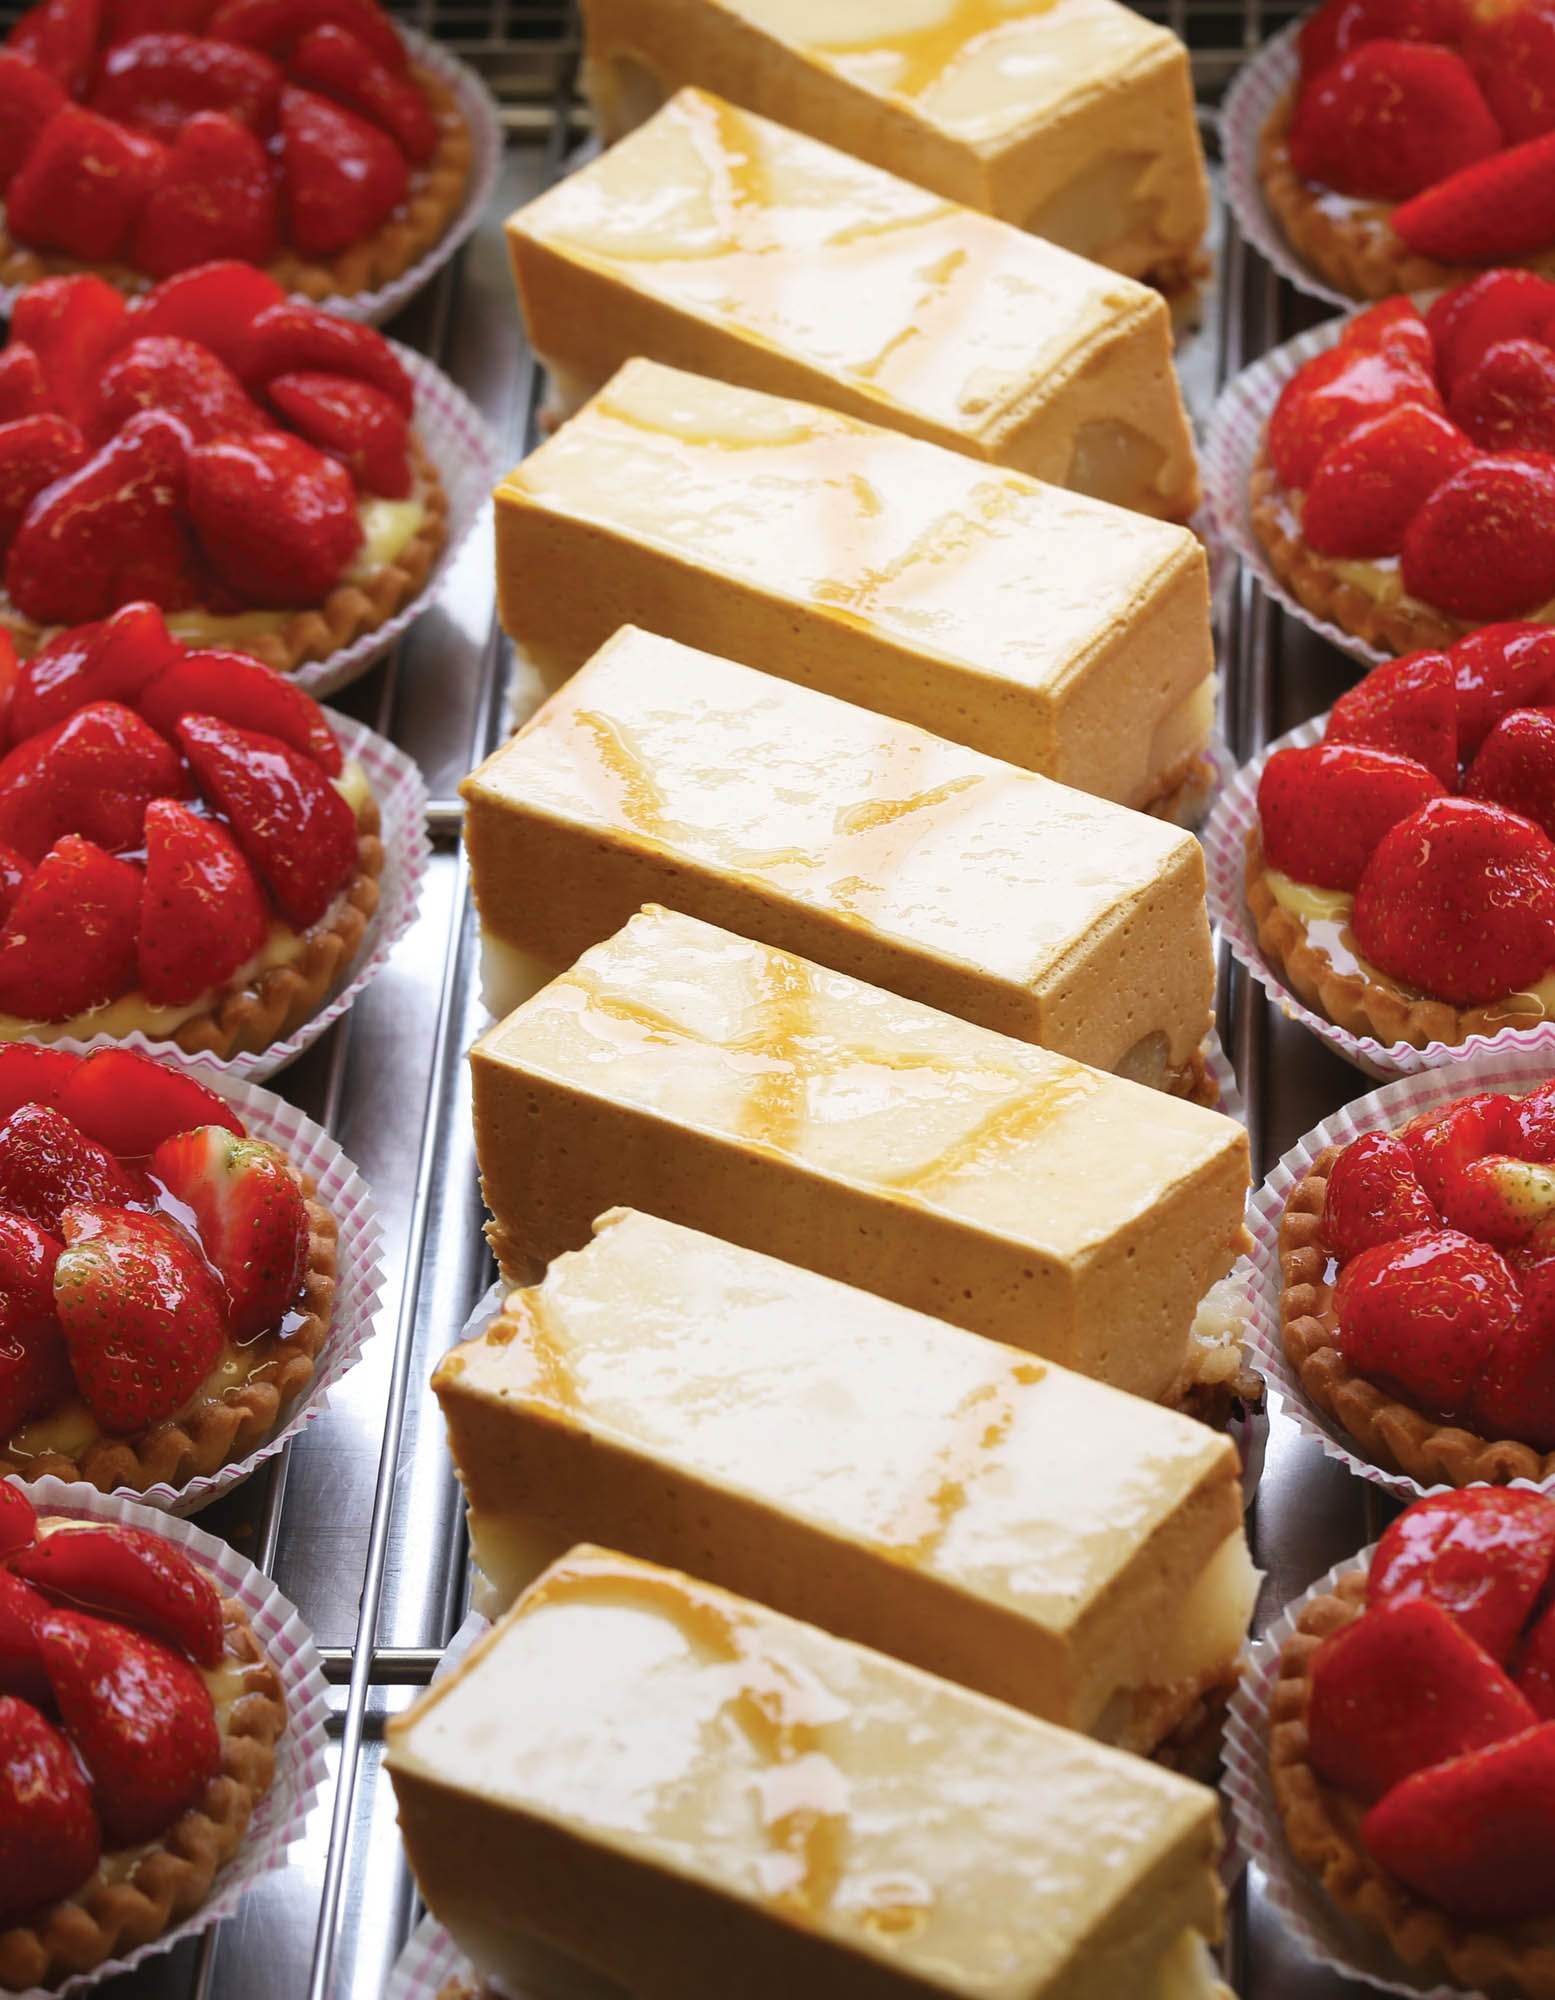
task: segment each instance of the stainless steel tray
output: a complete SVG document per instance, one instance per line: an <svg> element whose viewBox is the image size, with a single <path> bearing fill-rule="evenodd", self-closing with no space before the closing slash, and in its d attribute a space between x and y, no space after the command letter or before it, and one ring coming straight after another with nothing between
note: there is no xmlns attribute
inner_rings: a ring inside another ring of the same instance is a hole
<svg viewBox="0 0 1555 2000"><path fill-rule="evenodd" d="M465 1609L465 1554L458 1496L427 1377L492 1274L482 1237L463 1055L482 1022L465 867L458 846L457 782L497 739L510 655L495 627L489 537L477 532L443 597L385 665L341 700L416 756L429 780L435 848L420 919L381 980L277 1085L334 1132L371 1184L384 1219L388 1289L377 1335L332 1408L265 1474L200 1518L270 1569L316 1633L334 1682L331 1781L291 1867L248 1898L233 1922L101 1990L105 2000L155 1995L191 2000L376 2000L418 1912L380 1762L383 1718L404 1708L429 1677ZM516 314L499 223L557 173L585 129L572 97L575 44L564 8L538 0L462 5L428 3L400 10L480 63L501 96L510 143L492 209L466 250L391 330L435 358L479 405L516 461L532 437L537 383ZM1377 1530L1376 1495L1301 1441L1276 1412L1252 1524L1268 1615ZM1367 1087L1365 1080L1280 1016L1223 952L1220 1029L1248 1100L1256 1176L1302 1131ZM1234 576L1219 616L1228 739L1239 761L1272 735L1327 707L1354 669ZM1228 372L1321 315L1279 282L1226 228L1205 324L1184 348L1184 373L1200 415ZM1236 1896L1228 1952L1228 1974L1242 2000L1326 2000L1368 1990L1307 1965L1264 1907L1255 1870ZM1143 8L1189 39L1204 100L1211 105L1240 57L1291 15L1240 0L1167 0Z"/></svg>

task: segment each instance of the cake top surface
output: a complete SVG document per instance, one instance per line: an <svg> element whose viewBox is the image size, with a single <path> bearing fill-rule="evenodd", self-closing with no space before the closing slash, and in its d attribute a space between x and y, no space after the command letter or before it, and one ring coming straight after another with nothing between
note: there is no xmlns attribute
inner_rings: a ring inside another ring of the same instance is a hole
<svg viewBox="0 0 1555 2000"><path fill-rule="evenodd" d="M1007 1604L1059 1635L1075 1627L1156 1532L1205 1482L1236 1480L1236 1455L1227 1438L1163 1408L800 1268L648 1215L621 1209L602 1219L592 1244L553 1262L542 1285L515 1295L487 1335L460 1348L443 1364L438 1385L524 1404L685 1465L695 1476L743 1491Z"/></svg>
<svg viewBox="0 0 1555 2000"><path fill-rule="evenodd" d="M468 788L472 795L661 848L1037 991L1064 972L1082 941L1125 913L1171 873L1194 865L1195 843L1182 831L845 702L629 626L616 634L479 773Z"/></svg>
<svg viewBox="0 0 1555 2000"><path fill-rule="evenodd" d="M1149 613L1161 584L1204 554L1190 532L1011 472L986 467L954 451L817 408L634 359L551 438L517 466L498 490L618 534L917 652L1056 695L1119 630Z"/></svg>
<svg viewBox="0 0 1555 2000"><path fill-rule="evenodd" d="M615 272L655 297L808 361L855 387L972 437L995 431L1013 403L1040 400L1112 330L1142 326L1166 308L1149 290L1023 231L956 205L868 164L693 89L684 89L645 125L522 210L513 225L524 234Z"/></svg>
<svg viewBox="0 0 1555 2000"><path fill-rule="evenodd" d="M447 1784L575 1830L612 1848L772 1908L778 1919L820 1931L945 1992L998 2000L1074 1990L1068 1981L1124 1899L1134 1896L1128 1944L1108 1938L1125 1972L1138 1971L1139 1939L1158 1955L1184 1926L1214 1924L1218 1805L1208 1789L681 1575L585 1545L552 1566L450 1678L395 1729L391 1763L421 1765Z"/></svg>
<svg viewBox="0 0 1555 2000"><path fill-rule="evenodd" d="M1166 1195L1246 1146L1239 1127L1222 1115L1104 1073L682 915L650 906L488 1033L476 1053L493 1063L515 1065L904 1203L940 1212L1067 1262L1138 1226Z"/></svg>

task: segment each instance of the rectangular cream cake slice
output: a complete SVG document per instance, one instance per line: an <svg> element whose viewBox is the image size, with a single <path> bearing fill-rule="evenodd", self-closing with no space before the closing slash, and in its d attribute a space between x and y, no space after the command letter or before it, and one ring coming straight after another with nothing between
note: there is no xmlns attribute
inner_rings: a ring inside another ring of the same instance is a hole
<svg viewBox="0 0 1555 2000"><path fill-rule="evenodd" d="M1141 1753L1154 1749L1211 1691L1232 1685L1257 1590L1243 1529L1239 1459L1230 1441L1203 1424L834 1281L633 1210L605 1215L590 1246L555 1260L540 1287L515 1294L484 1332L447 1355L433 1377L468 1504L473 1554L488 1584L488 1607L505 1608L547 1563L578 1541L599 1541L684 1570L1054 1721Z"/></svg>
<svg viewBox="0 0 1555 2000"><path fill-rule="evenodd" d="M1121 506L1184 522L1199 504L1196 459L1173 367L1171 314L1159 292L695 89L684 90L636 132L511 216L506 234L529 339L552 376L553 404L568 414L635 355L765 392L815 402Z"/></svg>
<svg viewBox="0 0 1555 2000"><path fill-rule="evenodd" d="M1201 1045L1210 1025L1215 979L1199 843L1184 832L806 688L629 627L622 630L463 784L466 840L485 951L487 1005L500 1017L649 902L666 904L998 1030L1184 1094L1204 1087Z"/></svg>
<svg viewBox="0 0 1555 2000"><path fill-rule="evenodd" d="M670 1570L585 1544L554 1565L446 1677L388 1725L387 1758L407 1853L427 1905L484 1973L521 1982L532 1936L621 1981L641 2000L1220 2000L1204 1942L1220 1932L1219 1801L1207 1788Z"/></svg>
<svg viewBox="0 0 1555 2000"><path fill-rule="evenodd" d="M1196 277L1210 208L1188 54L1179 38L1112 0L583 0L586 87L608 144L684 85L698 86L959 202L1177 293Z"/></svg>
<svg viewBox="0 0 1555 2000"><path fill-rule="evenodd" d="M588 1243L594 1219L611 1206L629 1205L806 1267L1154 1399L1182 1392L1198 1303L1244 1245L1247 1136L1230 1118L992 1032L688 917L649 908L487 1033L472 1050L475 1134L494 1247L509 1282L528 1283L554 1256Z"/></svg>
<svg viewBox="0 0 1555 2000"><path fill-rule="evenodd" d="M842 415L635 359L496 488L496 573L503 624L551 683L574 671L626 622L831 693L1098 795L1137 807L1177 810L1202 800L1209 776L1204 751L1213 728L1214 676L1205 549L1190 532Z"/></svg>

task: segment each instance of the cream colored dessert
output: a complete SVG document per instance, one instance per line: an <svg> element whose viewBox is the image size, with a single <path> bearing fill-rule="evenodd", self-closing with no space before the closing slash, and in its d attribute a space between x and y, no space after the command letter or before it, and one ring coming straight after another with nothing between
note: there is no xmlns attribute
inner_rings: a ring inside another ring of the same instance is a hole
<svg viewBox="0 0 1555 2000"><path fill-rule="evenodd" d="M950 198L1173 291L1193 278L1210 208L1187 51L1174 35L1112 0L581 0L586 39L585 84L607 143L638 123L682 85L698 86Z"/></svg>
<svg viewBox="0 0 1555 2000"><path fill-rule="evenodd" d="M1177 1390L1198 1302L1242 1247L1247 1137L1229 1118L989 1031L685 916L649 908L483 1037L472 1053L476 1142L496 1253L510 1282L525 1283L559 1253L585 1245L595 1217L615 1204L630 1205L801 1265L1155 1399Z"/></svg>
<svg viewBox="0 0 1555 2000"><path fill-rule="evenodd" d="M546 678L559 682L627 621L830 693L1122 804L1171 810L1182 795L1203 797L1206 746L1213 727L1214 677L1205 549L1189 532L832 412L636 360L497 487L497 574L503 623Z"/></svg>
<svg viewBox="0 0 1555 2000"><path fill-rule="evenodd" d="M468 1501L472 1544L494 1607L506 1607L545 1564L582 1539L681 1568L1059 1723L1141 1752L1153 1749L1213 1689L1231 1684L1257 1590L1243 1530L1239 1461L1229 1440L1190 1419L817 1275L634 1211L612 1211L587 1249L557 1259L539 1288L515 1294L485 1333L449 1354L433 1378Z"/></svg>
<svg viewBox="0 0 1555 2000"><path fill-rule="evenodd" d="M1200 497L1192 441L1173 369L1171 316L1160 294L1057 247L696 90L684 90L639 131L517 212L506 225L515 278L531 342L551 373L554 401L567 414L635 355L771 393L802 398L1123 506L1179 521L1193 513Z"/></svg>
<svg viewBox="0 0 1555 2000"><path fill-rule="evenodd" d="M1219 1993L1203 1943L1220 1931L1218 1799L1207 1788L675 1572L584 1545L553 1566L450 1674L389 1726L387 1759L407 1852L427 1905L484 1973L518 1980L530 1934L622 1981L642 2000L927 2000L1206 2000Z"/></svg>
<svg viewBox="0 0 1555 2000"><path fill-rule="evenodd" d="M485 951L487 1004L501 1016L649 902L664 903L1073 1058L1180 1091L1203 1087L1200 1047L1212 1021L1214 974L1199 843L1180 831L832 698L628 626L464 783L465 832Z"/></svg>

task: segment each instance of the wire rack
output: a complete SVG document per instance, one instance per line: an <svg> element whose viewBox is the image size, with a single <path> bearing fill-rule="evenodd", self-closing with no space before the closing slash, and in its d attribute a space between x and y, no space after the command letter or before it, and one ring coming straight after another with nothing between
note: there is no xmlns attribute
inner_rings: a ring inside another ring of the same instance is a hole
<svg viewBox="0 0 1555 2000"><path fill-rule="evenodd" d="M510 658L495 624L489 536L477 531L438 607L418 622L389 660L340 703L416 755L429 781L434 851L420 918L382 978L279 1083L336 1136L368 1177L384 1217L389 1281L377 1335L328 1412L257 1478L201 1518L275 1575L320 1640L333 1688L330 1779L292 1868L261 1885L226 1926L100 1991L109 2000L377 2000L418 1911L381 1765L383 1725L428 1681L466 1606L464 1526L428 1375L493 1275L483 1243L464 1055L484 1021L478 993L478 949L459 834L458 781L497 741ZM424 0L394 10L477 64L500 97L510 141L492 209L467 248L390 330L432 357L476 400L515 461L533 440L537 382L513 303L499 220L556 176L587 127L573 90L578 43L567 8L547 0ZM1374 1496L1276 1418L1251 1526L1269 1614L1378 1530ZM1217 619L1227 737L1239 761L1280 731L1326 707L1354 671L1241 578L1223 596ZM1219 1025L1247 1097L1256 1178L1298 1135L1359 1091L1356 1074L1283 1016L1222 952ZM1201 417L1227 374L1320 315L1273 275L1222 221L1211 313L1182 356L1190 399ZM1233 1903L1227 1974L1242 2000L1329 2000L1366 1991L1305 1964L1268 1914L1254 1870ZM1249 0L1162 0L1141 8L1188 41L1213 153L1213 106L1238 62L1296 11ZM0 29L21 10L0 3Z"/></svg>

